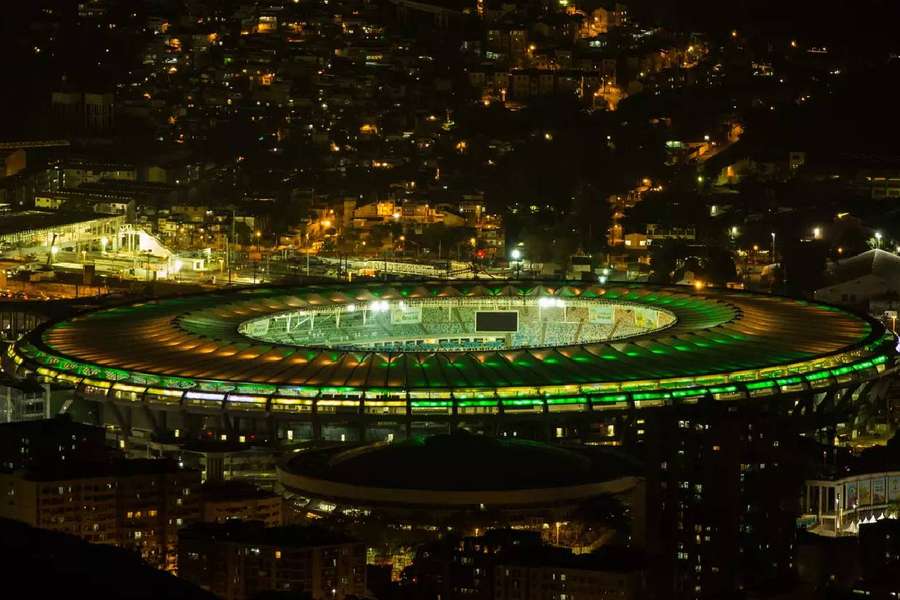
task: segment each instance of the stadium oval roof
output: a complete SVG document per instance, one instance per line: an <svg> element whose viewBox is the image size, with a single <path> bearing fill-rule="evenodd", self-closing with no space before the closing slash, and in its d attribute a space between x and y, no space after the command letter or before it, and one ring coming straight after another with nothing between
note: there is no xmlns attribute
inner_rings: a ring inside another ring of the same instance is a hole
<svg viewBox="0 0 900 600"><path fill-rule="evenodd" d="M631 401L656 401L710 394L725 398L732 394L766 395L798 383L808 387L829 384L846 375L884 371L894 354L894 339L879 323L835 307L779 297L724 290L628 284L431 282L427 283L373 283L251 288L164 299L97 310L43 325L8 349L18 371L122 393L146 394L175 401L267 407L273 397L286 405L301 405L310 398L415 400L422 406L460 400L512 403L538 397L580 399L601 394L605 401L618 402L627 393ZM511 298L613 301L661 308L675 315L676 322L667 328L618 340L557 346L465 351L403 351L330 348L267 343L245 336L237 330L244 323L264 315L377 301L440 301L456 298Z"/></svg>
<svg viewBox="0 0 900 600"><path fill-rule="evenodd" d="M497 439L458 430L454 433L389 442L320 445L291 454L279 466L279 480L286 489L312 499L328 499L343 504L428 506L436 508L491 506L555 506L562 502L580 502L600 495L621 493L635 487L642 466L632 459L611 449L592 447L568 447L518 439Z"/></svg>
<svg viewBox="0 0 900 600"><path fill-rule="evenodd" d="M401 489L423 489L453 491L528 489L584 484L637 474L639 470L612 453L598 454L598 461L589 452L515 438L503 439L471 434L463 429L449 434L412 438L386 443L345 445L304 451L292 456L287 464L289 470L314 478L360 486ZM527 469L517 468L527 464Z"/></svg>

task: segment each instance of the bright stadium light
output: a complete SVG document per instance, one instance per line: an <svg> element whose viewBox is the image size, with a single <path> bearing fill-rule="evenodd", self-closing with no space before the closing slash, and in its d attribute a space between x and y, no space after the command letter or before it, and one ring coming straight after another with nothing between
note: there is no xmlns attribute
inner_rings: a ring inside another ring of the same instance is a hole
<svg viewBox="0 0 900 600"><path fill-rule="evenodd" d="M538 302L539 306L543 308L554 307L563 307L565 304L564 300L560 298L545 296L539 298Z"/></svg>
<svg viewBox="0 0 900 600"><path fill-rule="evenodd" d="M383 312L389 310L389 303L386 301L372 301L369 305L369 309L373 312Z"/></svg>

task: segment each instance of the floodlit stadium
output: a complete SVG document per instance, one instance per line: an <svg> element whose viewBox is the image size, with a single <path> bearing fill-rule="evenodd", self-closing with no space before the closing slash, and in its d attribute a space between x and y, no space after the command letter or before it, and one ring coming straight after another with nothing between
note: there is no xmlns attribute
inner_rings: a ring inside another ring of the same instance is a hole
<svg viewBox="0 0 900 600"><path fill-rule="evenodd" d="M235 432L264 431L293 439L294 426L308 426L311 437L321 437L323 424L346 424L364 438L366 426L388 424L409 430L412 424L520 418L596 420L617 412L710 402L763 402L787 408L827 408L884 396L895 355L895 338L877 322L834 307L790 299L732 291L629 284L432 282L428 283L372 283L244 289L166 299L97 310L70 319L46 323L9 348L6 368L18 376L75 385L81 397L101 405L102 420L129 429Z"/></svg>

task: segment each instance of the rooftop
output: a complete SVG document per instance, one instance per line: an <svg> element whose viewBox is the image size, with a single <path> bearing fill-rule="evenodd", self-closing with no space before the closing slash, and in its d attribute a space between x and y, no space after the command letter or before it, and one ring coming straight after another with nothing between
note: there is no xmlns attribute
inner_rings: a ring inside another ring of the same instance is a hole
<svg viewBox="0 0 900 600"><path fill-rule="evenodd" d="M879 249L871 249L855 256L836 262L831 269L830 278L832 284L842 283L870 275L882 278L890 282L900 282L900 257L890 252Z"/></svg>
<svg viewBox="0 0 900 600"><path fill-rule="evenodd" d="M104 218L108 218L110 216L85 212L27 210L17 212L0 214L0 235L4 235L37 229L45 229Z"/></svg>

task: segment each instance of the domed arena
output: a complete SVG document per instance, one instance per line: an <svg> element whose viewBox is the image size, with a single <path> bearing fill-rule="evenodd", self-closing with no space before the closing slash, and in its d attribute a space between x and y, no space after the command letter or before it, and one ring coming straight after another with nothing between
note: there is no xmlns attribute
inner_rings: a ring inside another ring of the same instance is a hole
<svg viewBox="0 0 900 600"><path fill-rule="evenodd" d="M336 512L357 515L360 511L391 516L409 524L423 517L436 523L452 518L475 522L482 520L543 521L567 518L571 513L600 498L623 497L630 506L632 492L641 485L639 465L623 455L610 450L586 446L560 446L519 439L486 437L459 430L451 434L412 438L391 443L357 444L334 444L302 450L290 456L279 468L279 481L289 495L304 499L308 511L324 515Z"/></svg>

